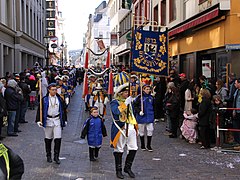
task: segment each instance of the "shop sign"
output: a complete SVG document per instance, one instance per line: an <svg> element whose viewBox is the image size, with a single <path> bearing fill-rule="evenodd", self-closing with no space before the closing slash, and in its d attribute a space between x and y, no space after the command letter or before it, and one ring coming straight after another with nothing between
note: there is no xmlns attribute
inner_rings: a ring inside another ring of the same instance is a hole
<svg viewBox="0 0 240 180"><path fill-rule="evenodd" d="M55 0L46 0L46 7L45 5L46 11L46 33L47 33L46 35L50 37L56 36L55 35L55 13L56 9Z"/></svg>
<svg viewBox="0 0 240 180"><path fill-rule="evenodd" d="M228 50L240 50L240 44L226 44L226 45L225 49Z"/></svg>

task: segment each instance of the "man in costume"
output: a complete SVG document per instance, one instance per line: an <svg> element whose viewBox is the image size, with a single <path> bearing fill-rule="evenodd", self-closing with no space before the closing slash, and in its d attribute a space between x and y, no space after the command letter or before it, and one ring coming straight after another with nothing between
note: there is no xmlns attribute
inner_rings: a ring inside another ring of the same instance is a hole
<svg viewBox="0 0 240 180"><path fill-rule="evenodd" d="M88 76L89 81L88 84L88 93L85 97L85 107L86 107L85 111L87 111L91 109L92 106L93 108L93 103L92 105L93 99L93 93L92 95L94 87L96 87L96 82L95 84L96 78L95 76L91 74L91 75Z"/></svg>
<svg viewBox="0 0 240 180"><path fill-rule="evenodd" d="M98 107L99 115L103 118L106 113L106 106L109 101L107 95L104 91L103 88L99 82L95 88L94 87L93 96L93 107Z"/></svg>
<svg viewBox="0 0 240 180"><path fill-rule="evenodd" d="M52 162L51 153L51 146L53 138L54 140L54 161L58 164L60 164L59 156L61 144L62 132L62 128L65 127L67 120L66 106L64 101L63 100L57 92L57 87L55 83L53 83L48 86L48 94L44 97L42 99L42 110L40 105L37 112L36 121L39 127L43 127L44 128L45 136L45 145L47 160L47 162L51 163ZM41 114L42 112L41 117L40 116L40 112ZM42 121L41 119L42 116Z"/></svg>
<svg viewBox="0 0 240 180"><path fill-rule="evenodd" d="M127 152L128 152L125 163L124 172L128 173L131 178L134 178L135 176L131 169L133 161L135 157L136 152L138 148L137 145L137 122L133 114L131 103L132 103L132 98L129 94L129 88L128 90L129 83L124 83L126 84L120 85L117 89L116 87L114 99L110 104L113 121L111 131L111 145L114 149L113 153L115 158L116 174L117 178L123 179L124 177L122 173L122 157L124 150L125 145L127 145Z"/></svg>
<svg viewBox="0 0 240 180"><path fill-rule="evenodd" d="M133 74L133 76L132 74L130 79L131 85L131 89L130 94L132 97L136 97L140 92L140 88L138 82L137 84L137 79L138 79L137 75Z"/></svg>

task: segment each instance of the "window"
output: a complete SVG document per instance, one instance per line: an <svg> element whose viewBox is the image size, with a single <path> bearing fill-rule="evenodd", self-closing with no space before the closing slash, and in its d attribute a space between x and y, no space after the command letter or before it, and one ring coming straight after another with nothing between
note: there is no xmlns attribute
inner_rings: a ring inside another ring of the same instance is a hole
<svg viewBox="0 0 240 180"><path fill-rule="evenodd" d="M158 5L154 7L154 21L158 23L159 23L158 20ZM156 26L154 29L157 30Z"/></svg>
<svg viewBox="0 0 240 180"><path fill-rule="evenodd" d="M100 31L99 34L99 38L103 38L103 32Z"/></svg>
<svg viewBox="0 0 240 180"><path fill-rule="evenodd" d="M161 3L161 24L162 26L166 26L166 0L163 0Z"/></svg>
<svg viewBox="0 0 240 180"><path fill-rule="evenodd" d="M176 20L176 0L169 0L169 22L171 22L175 20Z"/></svg>
<svg viewBox="0 0 240 180"><path fill-rule="evenodd" d="M201 4L205 2L206 1L208 0L199 0L199 4Z"/></svg>

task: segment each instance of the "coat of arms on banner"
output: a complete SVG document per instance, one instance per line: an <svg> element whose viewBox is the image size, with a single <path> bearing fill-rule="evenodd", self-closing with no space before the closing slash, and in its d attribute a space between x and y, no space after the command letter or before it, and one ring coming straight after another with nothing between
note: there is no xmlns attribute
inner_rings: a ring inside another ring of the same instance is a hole
<svg viewBox="0 0 240 180"><path fill-rule="evenodd" d="M168 69L168 65L167 36L167 32L143 31L145 30L139 29L141 30L135 30L134 44L132 48L133 53L132 60L132 71L142 73L158 75L167 75Z"/></svg>

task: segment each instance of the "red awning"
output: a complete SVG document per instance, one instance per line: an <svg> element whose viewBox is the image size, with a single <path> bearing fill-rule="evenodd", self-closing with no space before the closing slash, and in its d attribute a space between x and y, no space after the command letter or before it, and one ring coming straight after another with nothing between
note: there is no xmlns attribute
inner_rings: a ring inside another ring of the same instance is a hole
<svg viewBox="0 0 240 180"><path fill-rule="evenodd" d="M184 24L179 27L177 27L169 31L169 37L173 36L174 35L182 32L188 29L196 26L206 22L218 16L219 14L219 9L217 8L213 10L193 20Z"/></svg>

